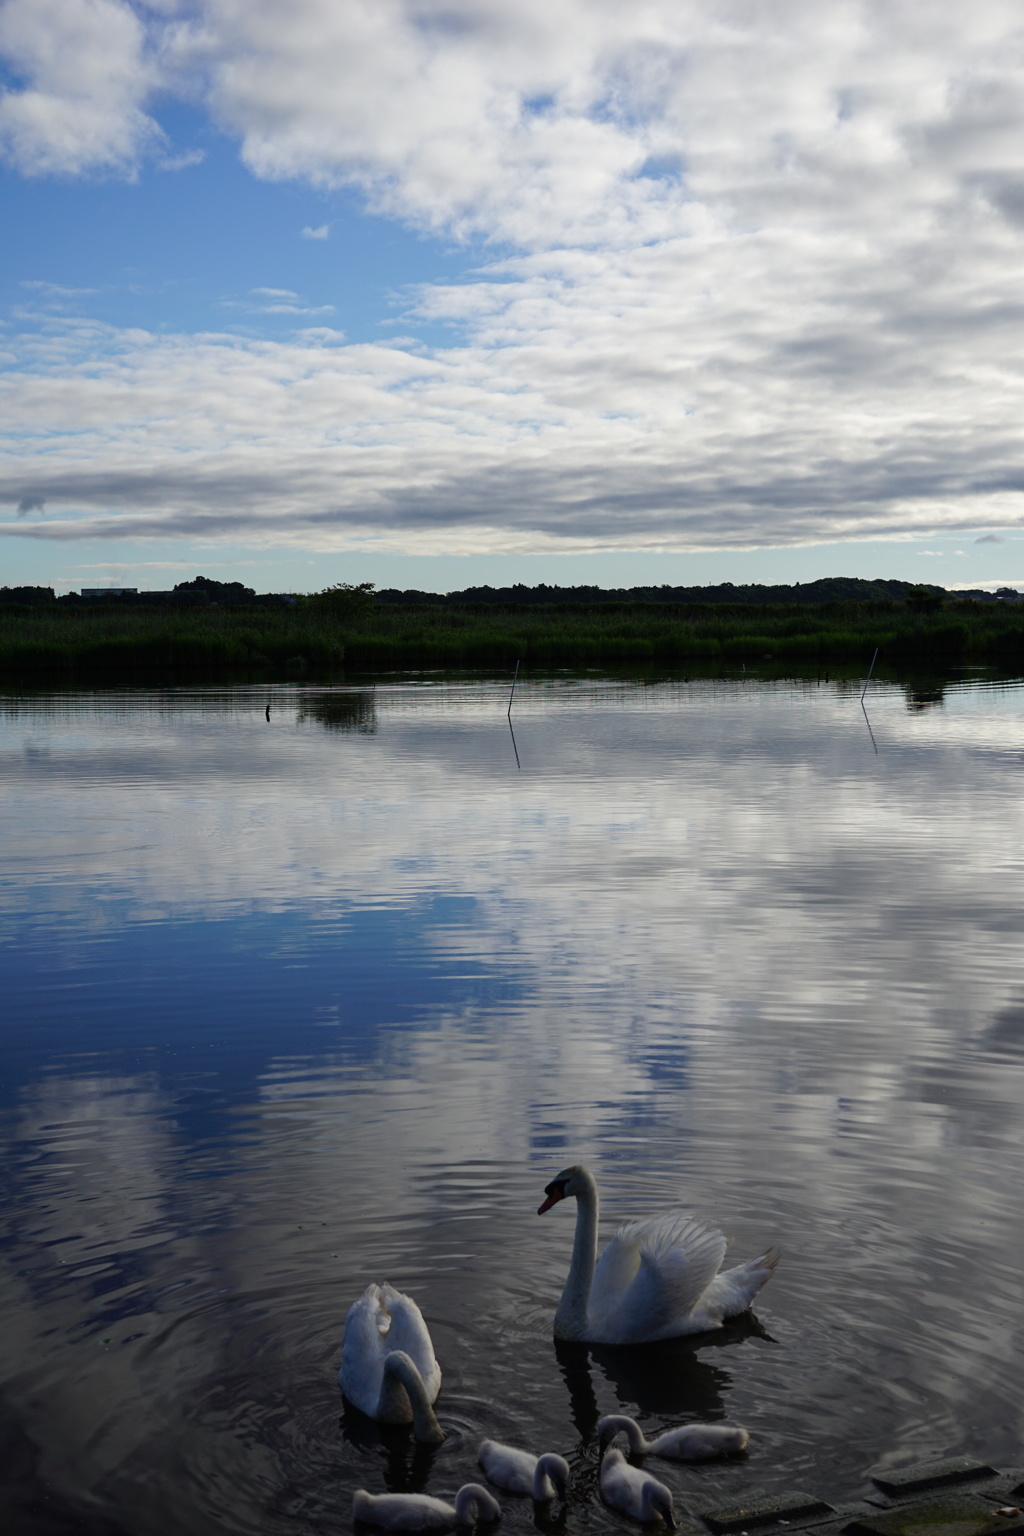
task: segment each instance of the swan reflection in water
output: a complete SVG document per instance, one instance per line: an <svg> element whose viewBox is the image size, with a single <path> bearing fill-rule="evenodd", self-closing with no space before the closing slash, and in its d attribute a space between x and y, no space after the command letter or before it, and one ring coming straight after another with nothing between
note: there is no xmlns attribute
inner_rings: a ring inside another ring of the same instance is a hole
<svg viewBox="0 0 1024 1536"><path fill-rule="evenodd" d="M626 1346L593 1345L554 1341L555 1354L569 1394L571 1417L582 1442L593 1440L601 1413L593 1384L592 1364L604 1374L623 1408L633 1405L643 1413L679 1416L698 1421L714 1421L726 1417L725 1399L733 1380L728 1370L698 1357L698 1351L731 1347L751 1338L775 1342L753 1314L747 1311L711 1332L650 1344Z"/></svg>
<svg viewBox="0 0 1024 1536"><path fill-rule="evenodd" d="M344 1440L364 1453L376 1453L381 1457L384 1488L389 1492L416 1493L428 1491L436 1459L437 1447L416 1441L409 1425L385 1425L374 1420L346 1402L339 1420L339 1429Z"/></svg>

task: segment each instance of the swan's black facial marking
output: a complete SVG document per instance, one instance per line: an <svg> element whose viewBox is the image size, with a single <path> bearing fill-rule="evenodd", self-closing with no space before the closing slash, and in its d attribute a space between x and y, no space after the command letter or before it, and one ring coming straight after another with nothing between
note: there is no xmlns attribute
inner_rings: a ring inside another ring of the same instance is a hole
<svg viewBox="0 0 1024 1536"><path fill-rule="evenodd" d="M555 1179L545 1187L546 1199L538 1209L538 1214L543 1214L555 1204L566 1198L566 1191L567 1179Z"/></svg>

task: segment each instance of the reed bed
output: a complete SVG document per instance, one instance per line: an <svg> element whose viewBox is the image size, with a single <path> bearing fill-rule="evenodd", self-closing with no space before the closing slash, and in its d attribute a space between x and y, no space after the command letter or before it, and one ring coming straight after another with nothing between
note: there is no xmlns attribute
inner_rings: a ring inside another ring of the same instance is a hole
<svg viewBox="0 0 1024 1536"><path fill-rule="evenodd" d="M1024 605L950 603L934 612L919 612L902 603L842 602L800 606L585 604L556 607L415 607L370 603L359 613L339 613L311 598L290 609L217 608L176 610L108 605L34 608L0 607L0 671L4 675L73 680L117 676L140 681L215 674L296 675L400 667L512 666L516 659L533 666L644 663L715 668L762 663L866 666L878 645L881 665L954 665L975 662L1016 670L1024 664Z"/></svg>
<svg viewBox="0 0 1024 1536"><path fill-rule="evenodd" d="M344 652L335 619L311 607L294 610L241 609L175 610L92 605L88 607L0 608L0 669L7 674L25 672L69 676L200 673L230 669L318 667L340 665Z"/></svg>

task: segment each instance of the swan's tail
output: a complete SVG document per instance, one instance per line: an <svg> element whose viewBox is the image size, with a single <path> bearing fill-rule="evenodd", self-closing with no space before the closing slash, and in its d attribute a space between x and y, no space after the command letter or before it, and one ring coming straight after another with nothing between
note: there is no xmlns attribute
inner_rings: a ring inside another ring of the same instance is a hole
<svg viewBox="0 0 1024 1536"><path fill-rule="evenodd" d="M735 1316L747 1309L755 1297L771 1276L779 1262L780 1254L777 1249L769 1249L763 1254L740 1265L720 1273L714 1283L716 1298L723 1305L723 1317Z"/></svg>

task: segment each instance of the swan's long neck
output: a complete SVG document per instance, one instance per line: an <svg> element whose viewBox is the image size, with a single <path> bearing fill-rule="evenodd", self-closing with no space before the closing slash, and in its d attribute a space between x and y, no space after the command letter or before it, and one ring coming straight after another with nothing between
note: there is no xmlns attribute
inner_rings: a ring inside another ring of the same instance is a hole
<svg viewBox="0 0 1024 1536"><path fill-rule="evenodd" d="M642 1502L642 1513L644 1521L651 1521L658 1513L671 1529L676 1527L672 1496L668 1489L651 1480L643 1487Z"/></svg>
<svg viewBox="0 0 1024 1536"><path fill-rule="evenodd" d="M470 1525L478 1522L492 1522L500 1518L500 1507L494 1497L481 1484L469 1483L459 1489L455 1501L455 1519L457 1524Z"/></svg>
<svg viewBox="0 0 1024 1536"><path fill-rule="evenodd" d="M533 1498L538 1501L546 1500L557 1494L562 1500L566 1499L569 1468L564 1459L553 1453L546 1453L538 1458L534 1472L533 1487Z"/></svg>
<svg viewBox="0 0 1024 1536"><path fill-rule="evenodd" d="M596 1182L586 1169L579 1169L575 1177L584 1187L577 1195L577 1215L573 1251L569 1272L555 1316L554 1331L556 1337L571 1340L586 1339L587 1308L596 1264L599 1203Z"/></svg>
<svg viewBox="0 0 1024 1536"><path fill-rule="evenodd" d="M610 1415L601 1420L599 1426L602 1447L618 1434L623 1433L627 1436L630 1452L635 1455L641 1455L649 1452L650 1446L644 1437L639 1425L633 1419L623 1415Z"/></svg>
<svg viewBox="0 0 1024 1536"><path fill-rule="evenodd" d="M395 1350L385 1357L378 1414L378 1418L386 1422L400 1421L404 1415L396 1414L393 1407L395 1396L404 1389L412 1413L414 1437L422 1443L438 1445L443 1442L445 1436L431 1405L420 1373L410 1356L404 1352Z"/></svg>

